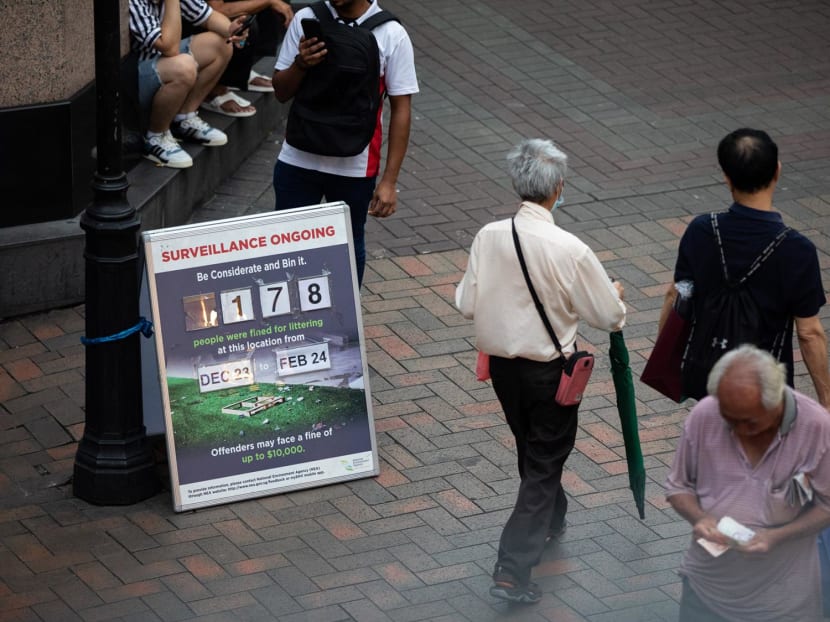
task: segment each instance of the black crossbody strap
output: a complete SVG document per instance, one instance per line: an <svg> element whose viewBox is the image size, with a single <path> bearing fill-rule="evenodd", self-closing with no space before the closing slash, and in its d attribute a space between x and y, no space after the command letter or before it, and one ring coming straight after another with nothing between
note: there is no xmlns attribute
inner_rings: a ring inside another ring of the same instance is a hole
<svg viewBox="0 0 830 622"><path fill-rule="evenodd" d="M527 285L537 310L542 320L544 325L560 355L565 358L559 341L546 314L545 310L536 292L529 275L515 226L515 217L511 219L513 239L522 271Z"/></svg>
<svg viewBox="0 0 830 622"><path fill-rule="evenodd" d="M742 278L737 281L738 285L742 284L753 274L758 270L763 263L778 247L782 243L791 227L785 226L769 244L763 250L758 257L755 258L747 272ZM724 276L725 282L729 283L730 281L721 238L718 223L717 213L710 213L710 219L715 235L720 254L721 264Z"/></svg>
<svg viewBox="0 0 830 622"><path fill-rule="evenodd" d="M335 20L324 1L320 1L310 5L310 7L319 21L334 22Z"/></svg>
<svg viewBox="0 0 830 622"><path fill-rule="evenodd" d="M389 21L396 21L400 23L400 20L393 14L382 9L381 11L362 22L359 26L366 29L371 30Z"/></svg>

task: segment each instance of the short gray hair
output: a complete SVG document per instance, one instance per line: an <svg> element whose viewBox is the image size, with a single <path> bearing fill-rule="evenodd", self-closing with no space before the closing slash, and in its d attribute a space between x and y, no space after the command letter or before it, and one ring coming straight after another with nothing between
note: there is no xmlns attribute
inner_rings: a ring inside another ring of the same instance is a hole
<svg viewBox="0 0 830 622"><path fill-rule="evenodd" d="M549 139L524 139L507 154L508 170L513 187L522 200L540 203L550 198L554 194L557 187L564 179L567 171L567 156Z"/></svg>
<svg viewBox="0 0 830 622"><path fill-rule="evenodd" d="M724 354L714 365L708 377L707 384L707 390L710 395L716 395L720 383L725 372L734 364L749 368L756 373L761 393L761 400L764 407L769 410L779 406L784 398L784 390L786 383L786 366L778 361L768 352L750 344L745 344Z"/></svg>

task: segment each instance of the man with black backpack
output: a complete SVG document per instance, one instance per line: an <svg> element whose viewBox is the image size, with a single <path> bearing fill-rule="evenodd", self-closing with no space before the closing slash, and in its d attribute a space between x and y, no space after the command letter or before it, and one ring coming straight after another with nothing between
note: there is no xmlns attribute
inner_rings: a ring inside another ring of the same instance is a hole
<svg viewBox="0 0 830 622"><path fill-rule="evenodd" d="M282 102L292 99L284 142L274 170L276 210L318 204L324 196L328 202L342 200L349 205L357 268L358 282L362 283L365 261L364 227L367 216L388 217L397 210L397 180L408 144L411 119L411 95L418 92L412 44L405 30L393 15L380 9L376 0L329 0L301 9L290 24L278 56L272 81L277 99ZM381 113L383 96L388 96L390 104L390 125L385 166L379 180L382 136Z"/></svg>
<svg viewBox="0 0 830 622"><path fill-rule="evenodd" d="M740 128L723 138L718 147L718 159L734 201L728 212L698 215L690 224L681 239L674 275L674 282L689 281L693 282L692 329L683 359L683 381L685 396L700 399L706 395L706 377L719 356L745 343L751 343L773 354L787 369L787 383L792 387L794 378L792 338L794 326L804 362L812 379L818 400L826 408L830 406L827 338L818 313L826 301L816 249L809 239L784 225L781 214L773 209L773 196L781 171L777 146L764 131ZM661 330L678 292L673 283L667 292L660 320Z"/></svg>

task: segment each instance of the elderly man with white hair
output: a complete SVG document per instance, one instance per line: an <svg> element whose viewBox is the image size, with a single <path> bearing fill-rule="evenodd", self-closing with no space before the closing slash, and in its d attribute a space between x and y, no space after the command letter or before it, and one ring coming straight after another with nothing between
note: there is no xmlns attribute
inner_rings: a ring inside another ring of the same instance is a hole
<svg viewBox="0 0 830 622"><path fill-rule="evenodd" d="M786 368L767 352L748 344L726 353L714 366L708 378L708 395L695 406L687 419L666 484L668 501L693 527L693 540L682 561L680 570L683 580L680 622L779 622L783 620L816 622L822 619L819 562L815 536L830 523L830 416L820 404L786 386ZM726 516L755 532L747 542L727 537L718 524ZM716 557L717 545L730 547Z"/></svg>
<svg viewBox="0 0 830 622"><path fill-rule="evenodd" d="M554 223L554 211L562 204L567 158L550 140L532 139L523 141L508 154L508 169L514 188L522 201L514 217L488 224L478 232L472 244L467 270L456 292L456 305L464 316L474 320L477 347L490 355L490 372L494 388L516 442L521 482L515 507L502 532L490 595L513 602L534 603L541 599L541 590L530 580L532 568L538 563L546 544L564 531L567 499L561 485L562 468L575 443L578 405L562 406L555 401L565 359L574 352L579 319L596 328L609 331L621 329L626 315L621 284L611 281L590 247ZM535 305L521 269L514 238L514 224L531 281L562 349L556 347Z"/></svg>

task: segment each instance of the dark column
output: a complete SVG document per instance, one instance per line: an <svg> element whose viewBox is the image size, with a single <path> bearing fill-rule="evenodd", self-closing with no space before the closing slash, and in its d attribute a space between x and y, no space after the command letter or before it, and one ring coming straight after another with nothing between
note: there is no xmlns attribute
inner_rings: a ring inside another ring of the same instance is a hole
<svg viewBox="0 0 830 622"><path fill-rule="evenodd" d="M120 25L120 4L118 0L94 0L95 67L96 71L97 168L92 181L94 196L92 205L81 215L81 226L86 234L86 337L97 338L113 335L135 325L139 318L139 280L138 239L140 220L126 198L128 182L122 167L122 143L119 113ZM79 444L75 459L73 489L75 496L95 504L118 505L135 503L152 495L159 489L152 452L147 440L143 421L140 367L140 332L123 339L86 346L86 417L84 437Z"/></svg>

